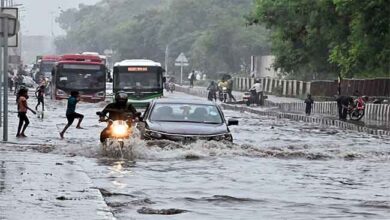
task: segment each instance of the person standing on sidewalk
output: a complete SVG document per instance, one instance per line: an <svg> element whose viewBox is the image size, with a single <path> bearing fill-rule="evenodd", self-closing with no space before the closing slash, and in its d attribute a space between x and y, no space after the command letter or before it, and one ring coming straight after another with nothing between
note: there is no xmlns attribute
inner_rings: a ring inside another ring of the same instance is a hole
<svg viewBox="0 0 390 220"><path fill-rule="evenodd" d="M227 81L227 86L228 84L227 91L229 98L230 101L234 100L232 101L236 102L237 102L237 101L233 95L232 93L233 91L233 86L234 82L232 78L229 78Z"/></svg>
<svg viewBox="0 0 390 220"><path fill-rule="evenodd" d="M340 120L345 120L347 119L347 115L348 107L351 105L353 105L354 101L352 97L348 96L338 96L336 100L337 102L339 117Z"/></svg>
<svg viewBox="0 0 390 220"><path fill-rule="evenodd" d="M256 79L254 84L253 85L250 90L251 94L251 99L252 97L251 103L253 103L257 105L258 106L262 105L262 97L263 92L261 82L259 79Z"/></svg>
<svg viewBox="0 0 390 220"><path fill-rule="evenodd" d="M76 127L78 129L82 129L81 124L82 121L84 117L84 115L77 113L76 114L75 108L76 110L76 105L80 100L79 92L77 91L73 91L72 90L71 95L68 99L68 101L66 115L68 123L60 133L60 136L62 140L66 131L72 124L77 117L78 119L78 123Z"/></svg>
<svg viewBox="0 0 390 220"><path fill-rule="evenodd" d="M196 79L195 72L196 71L192 71L189 76L190 84L190 88L193 88L194 86L194 80Z"/></svg>
<svg viewBox="0 0 390 220"><path fill-rule="evenodd" d="M27 115L27 110L29 110L34 114L36 114L36 112L30 108L28 107L27 102L28 97L28 93L27 89L23 88L18 91L17 102L18 111L19 123L17 132L16 137L28 137L25 135L25 131L29 124L30 123L28 118Z"/></svg>
<svg viewBox="0 0 390 220"><path fill-rule="evenodd" d="M312 99L311 94L308 94L307 97L304 102L306 105L306 107L305 112L307 116L310 116L313 104L314 104L314 100Z"/></svg>

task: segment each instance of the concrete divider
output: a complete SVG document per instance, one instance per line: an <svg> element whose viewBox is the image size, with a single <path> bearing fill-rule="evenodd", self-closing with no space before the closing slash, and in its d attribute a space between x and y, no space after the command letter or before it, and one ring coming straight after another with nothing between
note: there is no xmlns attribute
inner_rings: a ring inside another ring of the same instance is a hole
<svg viewBox="0 0 390 220"><path fill-rule="evenodd" d="M283 80L266 77L264 78L260 78L263 87L263 91L269 93L273 93L277 87L284 97L285 96L294 97L299 96L303 96L310 92L310 82L299 81L295 80ZM245 77L234 77L234 89L240 91L248 91L254 83L254 79Z"/></svg>
<svg viewBox="0 0 390 220"><path fill-rule="evenodd" d="M285 118L297 121L301 121L320 124L328 126L335 126L344 129L352 130L377 135L390 135L390 131L377 128L371 128L361 125L330 118L321 118L313 116L308 116L296 113L301 113L305 111L305 105L303 102L285 103L275 103L269 100L265 100L265 105L271 107L275 107L274 111L263 111L265 110L251 108L243 105L220 104L226 109L249 112L264 116L271 116L281 118ZM386 104L367 104L366 114L363 120L377 120L390 121L390 105ZM331 115L336 116L338 115L336 102L315 102L313 109L313 114ZM175 86L177 91L193 95L207 98L208 91L204 88L199 87L195 88L191 88L179 86Z"/></svg>
<svg viewBox="0 0 390 220"><path fill-rule="evenodd" d="M335 119L327 118L320 118L311 116L307 116L298 114L281 112L275 111L264 111L257 109L250 108L245 106L232 105L228 104L221 104L225 110L226 109L243 112L247 112L263 116L268 116L280 118L284 118L296 121L301 121L311 123L315 123L320 124L326 126L334 126L346 130L350 130L367 133L375 135L384 136L390 136L390 131L386 130L379 129L373 128L369 128L361 125L355 124L348 122Z"/></svg>

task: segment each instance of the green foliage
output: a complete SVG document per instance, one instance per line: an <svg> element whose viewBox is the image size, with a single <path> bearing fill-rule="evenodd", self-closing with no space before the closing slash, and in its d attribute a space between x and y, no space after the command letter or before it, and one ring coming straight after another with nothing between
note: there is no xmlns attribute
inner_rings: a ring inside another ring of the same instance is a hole
<svg viewBox="0 0 390 220"><path fill-rule="evenodd" d="M247 19L250 24L265 24L267 28L272 29L272 50L276 57L276 62L274 67L280 69L284 74L296 78L308 78L307 73L314 73L323 78L333 77L339 73L346 77L379 76L390 76L390 36L389 32L390 16L390 3L386 0L297 0L293 1L287 0L257 0L252 15Z"/></svg>
<svg viewBox="0 0 390 220"><path fill-rule="evenodd" d="M71 9L63 12L57 20L66 32L67 36L57 39L56 44L60 53L67 52L96 51L101 53L104 49L113 48L117 59L149 58L164 64L166 49L169 48L169 70L179 72L178 68L174 67L174 60L183 51L190 60L190 66L187 70L194 69L202 71L210 76L220 72L239 72L243 66L248 66L251 55L269 54L268 32L264 27L246 27L246 21L244 17L253 5L251 0L172 0L168 1L160 0L105 0L93 6L82 6L78 9Z"/></svg>

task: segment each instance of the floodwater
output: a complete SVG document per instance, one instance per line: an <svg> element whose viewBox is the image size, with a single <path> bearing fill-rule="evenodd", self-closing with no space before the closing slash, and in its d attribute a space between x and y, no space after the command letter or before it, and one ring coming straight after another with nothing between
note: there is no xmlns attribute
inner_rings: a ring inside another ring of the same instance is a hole
<svg viewBox="0 0 390 220"><path fill-rule="evenodd" d="M81 164L95 186L100 189L106 202L117 219L287 219L390 219L390 137L378 137L361 133L340 130L332 127L323 127L316 125L225 110L225 116L238 118L240 125L232 128L235 144L229 144L218 142L198 142L186 145L165 141L146 142L134 139L126 143L127 149L124 160L112 155L103 155L98 142L98 134L105 124L98 124L95 112L103 108L105 104L78 104L78 111L86 115L83 130L77 130L73 127L65 134L66 140L60 140L58 134L66 122L64 115L65 102L48 102L48 110L43 120L31 116L31 125L26 132L30 137L19 140L14 139L15 128L11 129L12 136L9 144L0 147L17 151L35 151L51 154L78 156L82 158ZM176 94L172 97L185 98L184 94ZM10 121L15 127L16 121Z"/></svg>

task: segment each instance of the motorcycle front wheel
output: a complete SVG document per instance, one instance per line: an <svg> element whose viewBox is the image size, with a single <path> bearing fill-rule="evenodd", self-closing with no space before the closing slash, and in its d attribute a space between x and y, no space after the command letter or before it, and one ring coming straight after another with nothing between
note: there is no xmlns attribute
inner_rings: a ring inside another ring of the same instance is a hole
<svg viewBox="0 0 390 220"><path fill-rule="evenodd" d="M349 115L351 120L356 121L358 121L362 119L365 113L365 111L363 110L356 110L352 112Z"/></svg>

